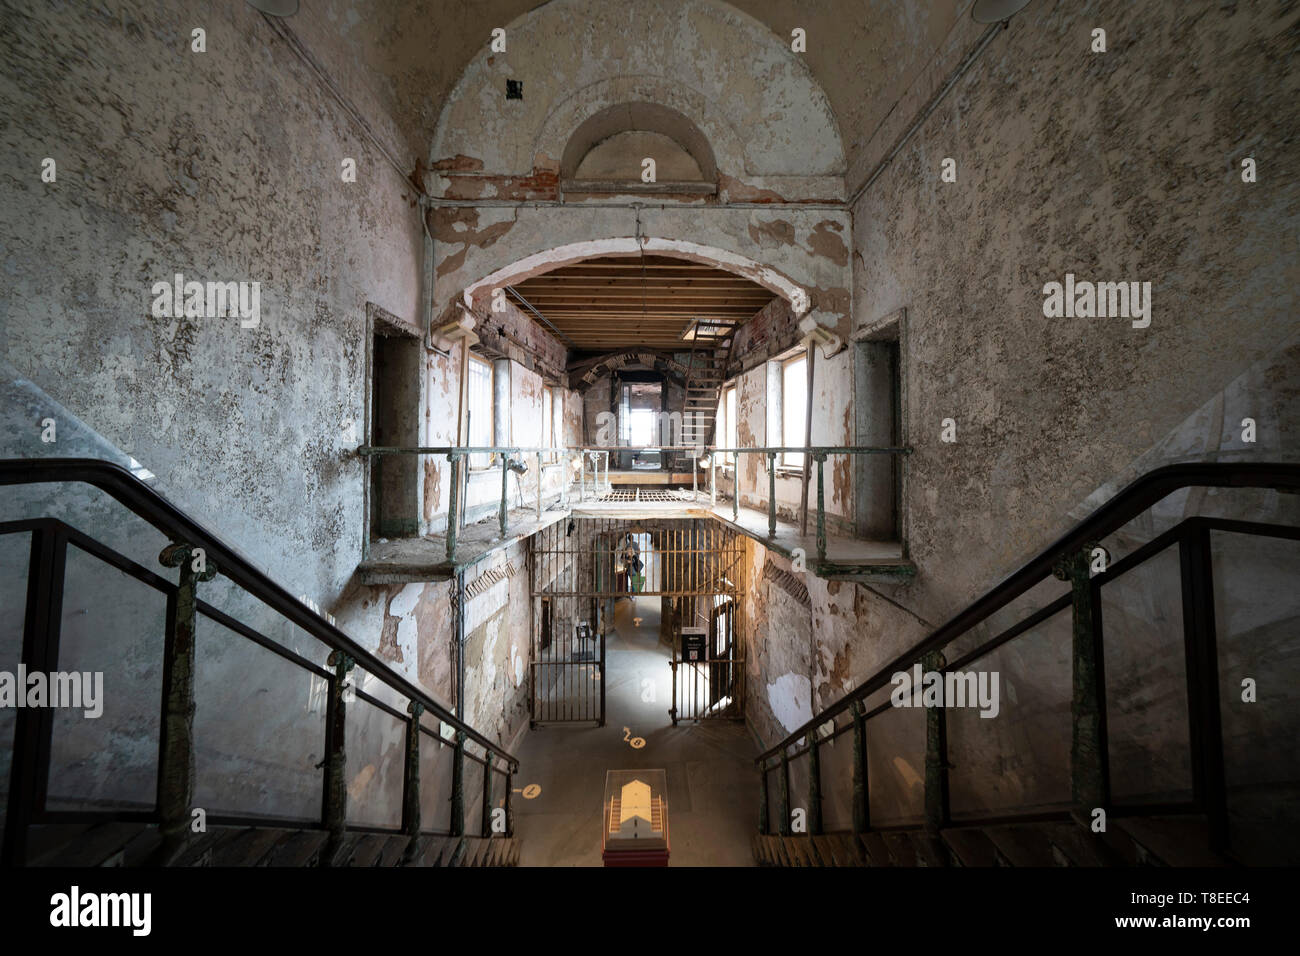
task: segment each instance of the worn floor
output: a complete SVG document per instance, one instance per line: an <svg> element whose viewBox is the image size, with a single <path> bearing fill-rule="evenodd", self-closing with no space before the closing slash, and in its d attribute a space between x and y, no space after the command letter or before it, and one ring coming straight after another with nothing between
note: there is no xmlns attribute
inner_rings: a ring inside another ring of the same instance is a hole
<svg viewBox="0 0 1300 956"><path fill-rule="evenodd" d="M516 751L521 763L512 801L523 866L601 866L602 795L607 770L661 768L667 771L671 866L753 866L750 841L757 814L757 780L752 762L758 751L745 725L735 721L684 722L673 728L668 713L672 683L667 648L659 643L659 598L642 599L635 609L641 625L634 624L632 599L620 599L607 645L607 725L546 726L526 733ZM654 701L643 700L645 678L654 682ZM542 790L530 800L522 792L534 783ZM644 738L645 746L636 750L624 738Z"/></svg>

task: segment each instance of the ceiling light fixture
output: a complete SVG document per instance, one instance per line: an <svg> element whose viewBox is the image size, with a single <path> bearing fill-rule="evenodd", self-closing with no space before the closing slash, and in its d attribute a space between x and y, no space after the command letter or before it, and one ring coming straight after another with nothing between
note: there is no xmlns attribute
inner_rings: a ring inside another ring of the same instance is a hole
<svg viewBox="0 0 1300 956"><path fill-rule="evenodd" d="M248 4L261 12L272 16L283 17L291 16L297 13L299 8L299 0L246 0Z"/></svg>
<svg viewBox="0 0 1300 956"><path fill-rule="evenodd" d="M976 0L972 8L972 18L978 23L996 23L1007 20L1029 4L1030 0Z"/></svg>

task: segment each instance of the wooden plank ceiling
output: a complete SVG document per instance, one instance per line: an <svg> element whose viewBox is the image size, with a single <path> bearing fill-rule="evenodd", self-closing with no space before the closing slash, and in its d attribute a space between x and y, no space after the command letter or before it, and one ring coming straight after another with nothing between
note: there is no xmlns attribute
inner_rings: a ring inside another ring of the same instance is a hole
<svg viewBox="0 0 1300 956"><path fill-rule="evenodd" d="M691 341L682 339L697 319L706 325L700 339L703 346L710 326L719 322L732 327L744 323L775 297L771 291L741 276L695 262L659 256L594 258L528 279L514 287L512 299L527 311L520 299L533 307L567 339L566 345L575 350L607 351L636 346L663 349L687 349Z"/></svg>

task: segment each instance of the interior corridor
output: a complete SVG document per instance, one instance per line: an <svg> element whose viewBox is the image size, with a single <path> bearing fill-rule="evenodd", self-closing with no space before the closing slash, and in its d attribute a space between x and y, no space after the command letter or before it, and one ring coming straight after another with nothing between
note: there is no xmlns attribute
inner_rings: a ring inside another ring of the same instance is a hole
<svg viewBox="0 0 1300 956"><path fill-rule="evenodd" d="M671 698L670 649L659 641L660 610L658 597L618 598L613 626L607 637L607 722L603 728L586 724L543 726L524 734L516 753L521 763L511 804L522 849L522 866L601 866L601 804L607 770L663 768L667 774L672 866L753 866L751 838L758 809L752 762L758 751L744 723L728 720L672 723L668 712ZM532 785L542 788L536 797L526 797ZM645 739L644 747L633 747L635 738Z"/></svg>

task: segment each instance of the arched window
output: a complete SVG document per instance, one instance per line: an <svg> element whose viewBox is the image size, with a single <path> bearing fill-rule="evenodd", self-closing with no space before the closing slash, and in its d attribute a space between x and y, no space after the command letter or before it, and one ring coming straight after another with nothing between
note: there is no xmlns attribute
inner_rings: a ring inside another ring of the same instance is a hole
<svg viewBox="0 0 1300 956"><path fill-rule="evenodd" d="M575 130L568 142L561 160L561 184L565 194L646 192L709 195L716 193L718 174L713 152L707 140L691 120L677 111L657 104L636 102L612 106L590 117ZM655 181L648 183L643 180L644 160L654 159Z"/></svg>

